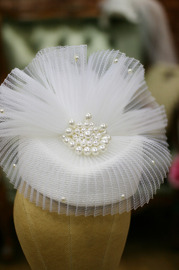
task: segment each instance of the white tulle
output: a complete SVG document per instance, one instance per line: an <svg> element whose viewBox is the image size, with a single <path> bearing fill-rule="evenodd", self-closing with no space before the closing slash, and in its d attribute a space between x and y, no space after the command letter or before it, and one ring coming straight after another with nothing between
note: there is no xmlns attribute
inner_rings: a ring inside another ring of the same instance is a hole
<svg viewBox="0 0 179 270"><path fill-rule="evenodd" d="M118 51L103 51L92 54L87 61L87 46L81 46L61 47L51 48L40 51L31 63L22 71L16 68L8 76L0 88L0 155L1 165L12 183L32 201L43 208L60 213L83 215L101 215L120 213L142 206L150 200L156 192L166 175L170 162L170 154L167 148L165 129L167 122L164 108L156 103L147 88L144 78L144 70L141 64L134 59L128 57ZM82 121L87 112L92 113L95 124L107 123L107 132L112 138L106 152L96 156L79 156L62 142L61 136L64 132L71 118L76 121Z"/></svg>

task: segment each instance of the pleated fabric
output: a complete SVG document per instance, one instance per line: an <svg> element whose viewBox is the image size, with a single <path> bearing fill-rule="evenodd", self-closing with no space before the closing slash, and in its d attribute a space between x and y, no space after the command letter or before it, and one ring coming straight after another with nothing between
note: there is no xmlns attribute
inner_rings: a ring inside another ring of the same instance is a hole
<svg viewBox="0 0 179 270"><path fill-rule="evenodd" d="M121 213L135 209L149 202L160 186L167 174L171 159L166 139L165 130L167 121L164 107L157 104L148 89L144 77L144 70L142 65L136 60L118 51L100 51L91 55L87 61L87 48L84 44L80 46L54 47L41 50L27 67L23 71L16 68L10 73L0 88L0 164L13 185L32 201L43 208L60 213L80 215L103 215ZM69 125L69 120L73 119L76 123L83 121L87 113L91 113L93 121L97 127L102 123L107 124L107 132L111 137L107 150L96 155L79 155L62 141L62 136Z"/></svg>

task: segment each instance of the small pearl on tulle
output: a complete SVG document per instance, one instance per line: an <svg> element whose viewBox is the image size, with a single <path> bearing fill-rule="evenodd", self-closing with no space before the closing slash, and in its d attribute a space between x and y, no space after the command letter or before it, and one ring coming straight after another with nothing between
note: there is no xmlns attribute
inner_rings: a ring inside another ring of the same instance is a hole
<svg viewBox="0 0 179 270"><path fill-rule="evenodd" d="M16 164L14 162L13 167L14 168L16 168Z"/></svg>
<svg viewBox="0 0 179 270"><path fill-rule="evenodd" d="M63 196L62 198L61 196L61 201L64 202L66 202L66 198Z"/></svg>
<svg viewBox="0 0 179 270"><path fill-rule="evenodd" d="M76 62L79 60L79 56L77 55L75 55L74 58Z"/></svg>
<svg viewBox="0 0 179 270"><path fill-rule="evenodd" d="M118 59L116 58L114 61L114 63L118 63Z"/></svg>
<svg viewBox="0 0 179 270"><path fill-rule="evenodd" d="M129 75L130 74L134 71L130 68L128 70Z"/></svg>
<svg viewBox="0 0 179 270"><path fill-rule="evenodd" d="M121 197L123 200L125 198L125 194L122 194Z"/></svg>
<svg viewBox="0 0 179 270"><path fill-rule="evenodd" d="M4 113L4 109L0 109L0 113Z"/></svg>
<svg viewBox="0 0 179 270"><path fill-rule="evenodd" d="M155 166L155 161L153 160L152 161L152 162Z"/></svg>
<svg viewBox="0 0 179 270"><path fill-rule="evenodd" d="M65 134L61 136L64 143L68 145L70 149L74 149L77 154L79 155L83 154L86 156L92 155L94 156L98 155L98 154L106 151L108 145L111 138L112 137L108 134L107 133L107 129L106 131L107 126L104 122L99 126L95 126L95 124L89 120L93 117L92 116L89 112L85 116L85 121L83 122L79 122L75 124L75 122L73 119L69 120L69 127L65 130Z"/></svg>

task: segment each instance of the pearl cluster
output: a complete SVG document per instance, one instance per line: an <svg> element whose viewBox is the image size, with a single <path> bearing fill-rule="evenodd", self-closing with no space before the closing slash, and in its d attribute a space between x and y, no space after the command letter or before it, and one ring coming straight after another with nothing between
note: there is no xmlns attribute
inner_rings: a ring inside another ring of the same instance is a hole
<svg viewBox="0 0 179 270"><path fill-rule="evenodd" d="M107 126L106 124L102 124L98 127L91 121L92 115L88 112L85 117L85 121L76 123L73 119L69 120L69 126L70 127L66 128L65 134L62 135L62 139L65 144L69 146L70 149L74 149L77 154L80 155L84 154L85 156L93 155L95 156L102 152L105 152L109 143L111 139L111 136L107 134Z"/></svg>

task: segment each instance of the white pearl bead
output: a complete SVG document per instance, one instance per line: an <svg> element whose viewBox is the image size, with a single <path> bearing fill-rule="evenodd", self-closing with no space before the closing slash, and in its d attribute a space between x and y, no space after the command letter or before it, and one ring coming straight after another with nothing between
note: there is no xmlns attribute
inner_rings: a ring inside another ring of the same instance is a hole
<svg viewBox="0 0 179 270"><path fill-rule="evenodd" d="M90 147L85 147L84 150L84 154L87 155L87 156L91 154L91 150Z"/></svg>
<svg viewBox="0 0 179 270"><path fill-rule="evenodd" d="M102 129L106 129L107 127L107 125L103 123L100 125L101 130Z"/></svg>
<svg viewBox="0 0 179 270"><path fill-rule="evenodd" d="M0 109L0 113L4 113L4 109Z"/></svg>
<svg viewBox="0 0 179 270"><path fill-rule="evenodd" d="M82 140L84 138L84 134L82 133L80 133L79 136Z"/></svg>
<svg viewBox="0 0 179 270"><path fill-rule="evenodd" d="M87 130L86 132L85 130L85 135L86 137L90 137L91 135L91 131Z"/></svg>
<svg viewBox="0 0 179 270"><path fill-rule="evenodd" d="M98 148L96 147L92 147L92 149L91 150L93 155L98 155L99 153Z"/></svg>
<svg viewBox="0 0 179 270"><path fill-rule="evenodd" d="M76 144L79 145L81 144L81 139L79 138L75 140Z"/></svg>
<svg viewBox="0 0 179 270"><path fill-rule="evenodd" d="M67 144L68 144L68 143L70 139L67 137L64 139L64 143Z"/></svg>
<svg viewBox="0 0 179 270"><path fill-rule="evenodd" d="M76 134L79 134L80 133L80 129L78 128L76 128L75 131Z"/></svg>
<svg viewBox="0 0 179 270"><path fill-rule="evenodd" d="M69 121L69 125L73 127L75 125L75 121L72 119L70 120Z"/></svg>
<svg viewBox="0 0 179 270"><path fill-rule="evenodd" d="M80 129L82 130L80 131L85 132L86 130L86 128L84 127Z"/></svg>
<svg viewBox="0 0 179 270"><path fill-rule="evenodd" d="M123 200L125 198L125 194L122 194L121 197Z"/></svg>
<svg viewBox="0 0 179 270"><path fill-rule="evenodd" d="M82 140L80 145L83 147L85 147L87 143L88 142L84 139Z"/></svg>
<svg viewBox="0 0 179 270"><path fill-rule="evenodd" d="M134 71L130 68L128 70L129 75L130 74Z"/></svg>
<svg viewBox="0 0 179 270"><path fill-rule="evenodd" d="M116 58L114 61L114 63L118 63L118 59Z"/></svg>
<svg viewBox="0 0 179 270"><path fill-rule="evenodd" d="M94 146L98 146L99 144L99 143L96 139L93 143Z"/></svg>
<svg viewBox="0 0 179 270"><path fill-rule="evenodd" d="M89 123L88 122L84 122L84 126L87 127L89 126Z"/></svg>
<svg viewBox="0 0 179 270"><path fill-rule="evenodd" d="M100 144L108 144L110 142L106 139L102 139L100 142Z"/></svg>
<svg viewBox="0 0 179 270"><path fill-rule="evenodd" d="M81 123L83 122L78 122L77 125L78 128L81 128L83 124Z"/></svg>
<svg viewBox="0 0 179 270"><path fill-rule="evenodd" d="M74 58L76 62L79 60L79 56L77 55L75 55Z"/></svg>
<svg viewBox="0 0 179 270"><path fill-rule="evenodd" d="M86 145L90 147L94 144L93 143L92 141L87 141Z"/></svg>
<svg viewBox="0 0 179 270"><path fill-rule="evenodd" d="M109 140L111 140L111 136L108 134L106 134L105 137Z"/></svg>
<svg viewBox="0 0 179 270"><path fill-rule="evenodd" d="M67 137L63 134L62 137L63 140Z"/></svg>
<svg viewBox="0 0 179 270"><path fill-rule="evenodd" d="M66 198L63 196L62 198L61 196L61 201L64 202L66 202Z"/></svg>
<svg viewBox="0 0 179 270"><path fill-rule="evenodd" d="M92 117L91 113L87 113L85 117L87 120L91 119Z"/></svg>
<svg viewBox="0 0 179 270"><path fill-rule="evenodd" d="M109 142L109 140L107 136L104 136L100 139L106 141L108 144Z"/></svg>
<svg viewBox="0 0 179 270"><path fill-rule="evenodd" d="M13 167L14 168L16 168L16 164L14 162Z"/></svg>
<svg viewBox="0 0 179 270"><path fill-rule="evenodd" d="M67 128L66 131L67 136L68 135L72 135L73 134L73 130L71 128Z"/></svg>
<svg viewBox="0 0 179 270"><path fill-rule="evenodd" d="M77 146L75 150L78 155L81 155L82 153L82 148L83 147L79 146L78 147Z"/></svg>
<svg viewBox="0 0 179 270"><path fill-rule="evenodd" d="M99 150L102 152L105 152L106 150L106 146L104 144L99 146Z"/></svg>
<svg viewBox="0 0 179 270"><path fill-rule="evenodd" d="M94 127L93 130L95 132L99 131L98 130L98 127Z"/></svg>
<svg viewBox="0 0 179 270"><path fill-rule="evenodd" d="M76 145L74 141L72 140L70 140L69 143L68 143L70 148L74 148Z"/></svg>
<svg viewBox="0 0 179 270"><path fill-rule="evenodd" d="M92 123L91 121L89 124L90 127L93 127L94 125L93 121Z"/></svg>
<svg viewBox="0 0 179 270"><path fill-rule="evenodd" d="M71 137L75 140L79 137L77 136L79 135L75 134Z"/></svg>

